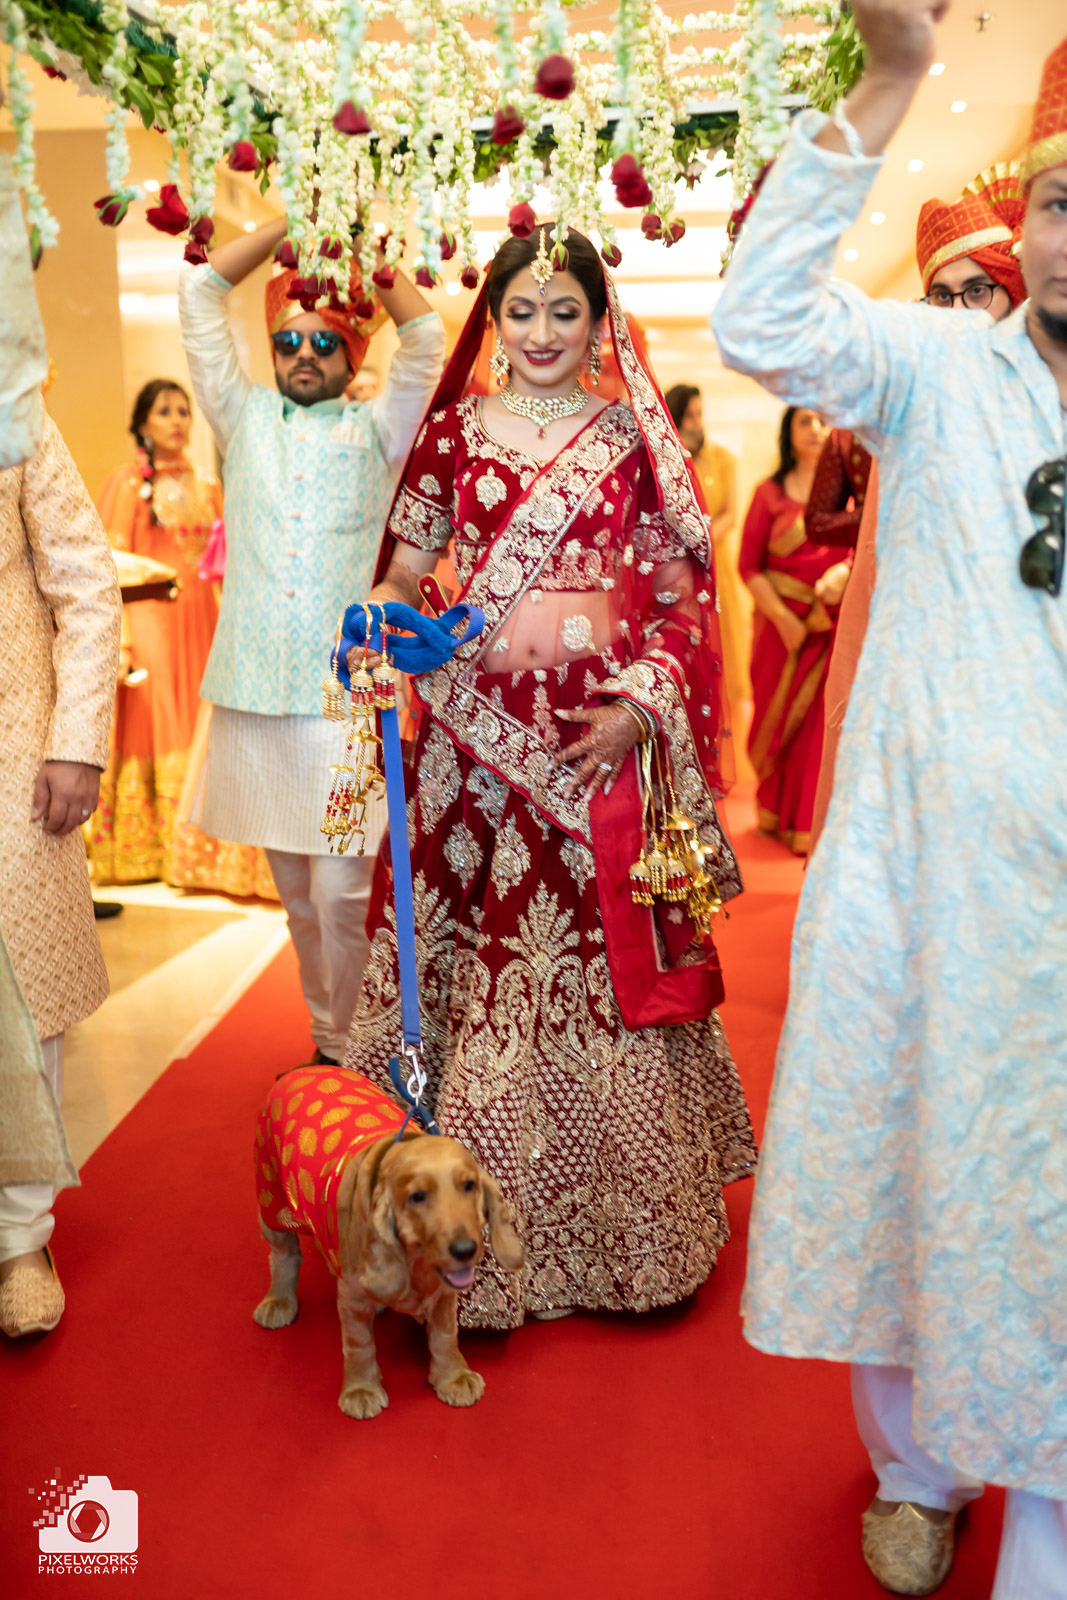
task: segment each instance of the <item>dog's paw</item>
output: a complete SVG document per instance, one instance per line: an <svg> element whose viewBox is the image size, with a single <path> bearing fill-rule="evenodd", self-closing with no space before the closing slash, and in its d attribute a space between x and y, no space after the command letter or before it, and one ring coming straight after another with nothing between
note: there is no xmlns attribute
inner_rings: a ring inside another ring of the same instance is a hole
<svg viewBox="0 0 1067 1600"><path fill-rule="evenodd" d="M380 1384L348 1388L342 1391L338 1403L343 1413L350 1417L362 1420L368 1420L376 1416L388 1406L388 1397L383 1387Z"/></svg>
<svg viewBox="0 0 1067 1600"><path fill-rule="evenodd" d="M287 1326L295 1320L298 1312L298 1303L295 1297L275 1297L268 1294L259 1304L253 1313L254 1320L262 1327L272 1329Z"/></svg>
<svg viewBox="0 0 1067 1600"><path fill-rule="evenodd" d="M481 1375L469 1369L467 1369L446 1379L434 1383L435 1392L442 1401L453 1406L460 1407L471 1406L481 1399L485 1390L485 1382Z"/></svg>

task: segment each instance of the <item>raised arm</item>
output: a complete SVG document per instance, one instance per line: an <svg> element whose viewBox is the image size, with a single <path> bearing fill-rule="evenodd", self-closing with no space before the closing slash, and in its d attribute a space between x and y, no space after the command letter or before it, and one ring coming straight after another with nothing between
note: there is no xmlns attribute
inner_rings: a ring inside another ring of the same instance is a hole
<svg viewBox="0 0 1067 1600"><path fill-rule="evenodd" d="M901 430L921 363L950 330L911 308L889 302L873 303L857 291L831 279L839 238L858 217L881 165L884 147L908 108L934 49L934 24L947 7L941 0L859 0L854 11L870 50L868 72L845 105L843 130L813 111L798 117L790 149L775 165L749 217L712 321L725 363L751 375L788 402L816 407L839 426L855 428L874 443Z"/></svg>
<svg viewBox="0 0 1067 1600"><path fill-rule="evenodd" d="M34 457L41 440L43 413L40 388L48 372L44 332L33 287L30 251L9 154L0 152L0 259L3 263L3 293L0 297L0 468L9 468Z"/></svg>

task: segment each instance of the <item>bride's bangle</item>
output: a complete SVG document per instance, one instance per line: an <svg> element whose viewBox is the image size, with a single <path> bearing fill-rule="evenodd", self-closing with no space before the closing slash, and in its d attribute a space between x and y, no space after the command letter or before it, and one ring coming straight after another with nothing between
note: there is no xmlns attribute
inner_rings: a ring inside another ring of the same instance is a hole
<svg viewBox="0 0 1067 1600"><path fill-rule="evenodd" d="M639 742L644 743L654 738L659 728L653 724L651 716L644 708L621 696L616 698L616 704L620 705L633 719L638 725L640 732Z"/></svg>

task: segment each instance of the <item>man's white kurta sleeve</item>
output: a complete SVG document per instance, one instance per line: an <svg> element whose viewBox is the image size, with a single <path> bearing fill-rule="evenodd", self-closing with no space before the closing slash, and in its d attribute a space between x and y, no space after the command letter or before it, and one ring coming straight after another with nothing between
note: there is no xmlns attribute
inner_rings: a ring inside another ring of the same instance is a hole
<svg viewBox="0 0 1067 1600"><path fill-rule="evenodd" d="M251 382L241 367L225 307L225 299L233 287L207 264L184 270L179 281L179 305L182 343L187 357L195 398L210 426L221 454L226 455L252 386Z"/></svg>
<svg viewBox="0 0 1067 1600"><path fill-rule="evenodd" d="M0 258L4 263L4 289L0 301L0 468L10 468L34 457L41 444L43 417L41 387L47 374L45 336L33 286L30 248L9 156L0 153Z"/></svg>
<svg viewBox="0 0 1067 1600"><path fill-rule="evenodd" d="M852 286L831 279L836 252L842 234L857 221L883 160L854 157L818 148L812 141L827 119L811 111L797 118L790 146L772 170L749 216L711 321L725 365L752 376L788 403L813 407L838 426L856 429L877 449L880 440L901 431L926 344L945 331L937 312L892 302L873 302Z"/></svg>
<svg viewBox="0 0 1067 1600"><path fill-rule="evenodd" d="M429 406L443 370L445 339L443 324L435 312L406 322L399 329L400 347L394 356L383 394L373 401L375 426L381 450L392 471L397 474L401 471Z"/></svg>

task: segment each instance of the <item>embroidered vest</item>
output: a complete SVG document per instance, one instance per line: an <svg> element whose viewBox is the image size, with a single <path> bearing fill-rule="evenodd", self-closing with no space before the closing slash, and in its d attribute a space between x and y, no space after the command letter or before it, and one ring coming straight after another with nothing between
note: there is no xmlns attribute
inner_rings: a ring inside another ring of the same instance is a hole
<svg viewBox="0 0 1067 1600"><path fill-rule="evenodd" d="M220 613L201 692L203 698L232 709L269 714L319 715L321 686L338 617L348 604L364 597L371 587L377 554L396 481L379 447L371 406L326 402L310 407L296 407L265 386L253 386L228 452L224 469L227 563Z"/></svg>
<svg viewBox="0 0 1067 1600"><path fill-rule="evenodd" d="M255 1152L258 1200L264 1224L275 1231L295 1230L312 1236L334 1274L339 1273L336 1197L344 1167L353 1156L373 1141L400 1130L405 1114L397 1104L362 1075L336 1067L297 1068L277 1079L259 1116Z"/></svg>

